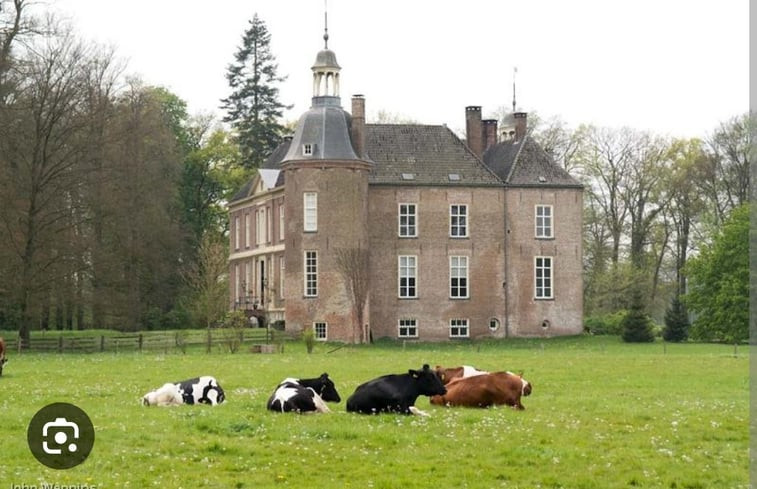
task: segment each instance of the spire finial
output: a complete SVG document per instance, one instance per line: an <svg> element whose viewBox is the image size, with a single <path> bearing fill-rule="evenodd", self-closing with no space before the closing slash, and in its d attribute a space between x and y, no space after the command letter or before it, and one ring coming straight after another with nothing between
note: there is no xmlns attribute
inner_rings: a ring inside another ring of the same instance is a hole
<svg viewBox="0 0 757 489"><path fill-rule="evenodd" d="M328 41L329 37L328 32L327 6L327 0L324 0L324 27L325 25L323 38L325 43L325 49L328 49Z"/></svg>
<svg viewBox="0 0 757 489"><path fill-rule="evenodd" d="M513 113L517 112L516 111L516 85L515 80L517 72L517 67L513 67L513 98L512 103Z"/></svg>

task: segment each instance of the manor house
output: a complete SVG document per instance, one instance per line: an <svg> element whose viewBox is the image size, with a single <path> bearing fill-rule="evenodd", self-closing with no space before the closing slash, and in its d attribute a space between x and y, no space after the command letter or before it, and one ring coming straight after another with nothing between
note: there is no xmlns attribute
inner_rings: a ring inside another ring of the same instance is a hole
<svg viewBox="0 0 757 489"><path fill-rule="evenodd" d="M230 307L270 321L285 320L285 330L297 332L312 327L318 340L357 342L384 337L428 341L469 338L573 335L582 332L582 185L560 168L527 133L527 113L514 112L511 127L498 128L497 120L482 120L480 106L465 107L466 135L465 142L444 125L398 124L366 124L364 96L353 96L350 113L342 108L339 92L340 70L335 53L326 47L318 53L313 68L313 106L301 116L293 136L283 140L252 179L230 200Z"/></svg>

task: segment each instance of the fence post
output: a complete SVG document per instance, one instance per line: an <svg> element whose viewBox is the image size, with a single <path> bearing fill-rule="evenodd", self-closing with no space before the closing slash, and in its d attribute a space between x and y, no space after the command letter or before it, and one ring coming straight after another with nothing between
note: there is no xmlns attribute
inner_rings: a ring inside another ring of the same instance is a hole
<svg viewBox="0 0 757 489"><path fill-rule="evenodd" d="M58 341L58 353L62 353L63 351L63 337L64 336L60 335Z"/></svg>
<svg viewBox="0 0 757 489"><path fill-rule="evenodd" d="M100 338L100 352L103 352L104 350L104 335L101 335Z"/></svg>
<svg viewBox="0 0 757 489"><path fill-rule="evenodd" d="M143 335L141 332L138 336L138 348L140 353L142 352L143 342Z"/></svg>

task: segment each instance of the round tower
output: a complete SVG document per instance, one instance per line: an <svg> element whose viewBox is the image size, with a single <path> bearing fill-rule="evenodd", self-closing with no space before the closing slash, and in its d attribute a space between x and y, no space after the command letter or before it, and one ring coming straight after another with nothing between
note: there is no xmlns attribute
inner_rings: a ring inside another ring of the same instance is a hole
<svg viewBox="0 0 757 489"><path fill-rule="evenodd" d="M311 108L300 117L288 151L281 164L285 179L286 231L285 256L285 316L287 329L295 331L313 328L318 339L357 342L364 341L364 325L357 321L362 316L362 323L367 321L367 304L355 295L354 281L367 275L368 229L368 174L373 166L371 162L358 156L351 138L352 119L349 113L342 109L339 94L339 66L334 52L328 48L328 34L326 30L324 50L319 51L313 66L313 92Z"/></svg>

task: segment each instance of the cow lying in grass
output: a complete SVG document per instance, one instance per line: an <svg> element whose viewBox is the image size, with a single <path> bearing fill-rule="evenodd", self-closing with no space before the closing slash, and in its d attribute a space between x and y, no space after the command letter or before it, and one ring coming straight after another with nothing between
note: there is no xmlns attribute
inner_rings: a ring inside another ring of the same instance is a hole
<svg viewBox="0 0 757 489"><path fill-rule="evenodd" d="M348 412L355 412L365 414L377 414L383 412L391 412L405 414L413 414L427 416L427 414L414 406L416 399L421 395L431 396L445 394L446 390L436 373L424 364L421 370L409 370L407 374L393 375L386 375L360 385L348 400L346 407Z"/></svg>
<svg viewBox="0 0 757 489"><path fill-rule="evenodd" d="M279 384L267 403L267 409L278 412L295 412L299 413L320 412L330 412L324 401L331 402L340 402L341 399L332 380L328 377L328 373L323 373L320 377L312 379L301 379L287 378Z"/></svg>
<svg viewBox="0 0 757 489"><path fill-rule="evenodd" d="M160 388L146 394L142 399L143 406L166 406L186 404L206 404L215 405L225 402L225 395L223 390L214 377L210 376L204 376L174 383L166 383Z"/></svg>
<svg viewBox="0 0 757 489"><path fill-rule="evenodd" d="M434 396L430 399L431 404L447 406L484 407L495 405L507 405L520 410L526 409L521 402L521 397L530 395L532 390L531 384L519 375L509 372L496 372L494 373L454 379L446 385L447 390L446 394Z"/></svg>

